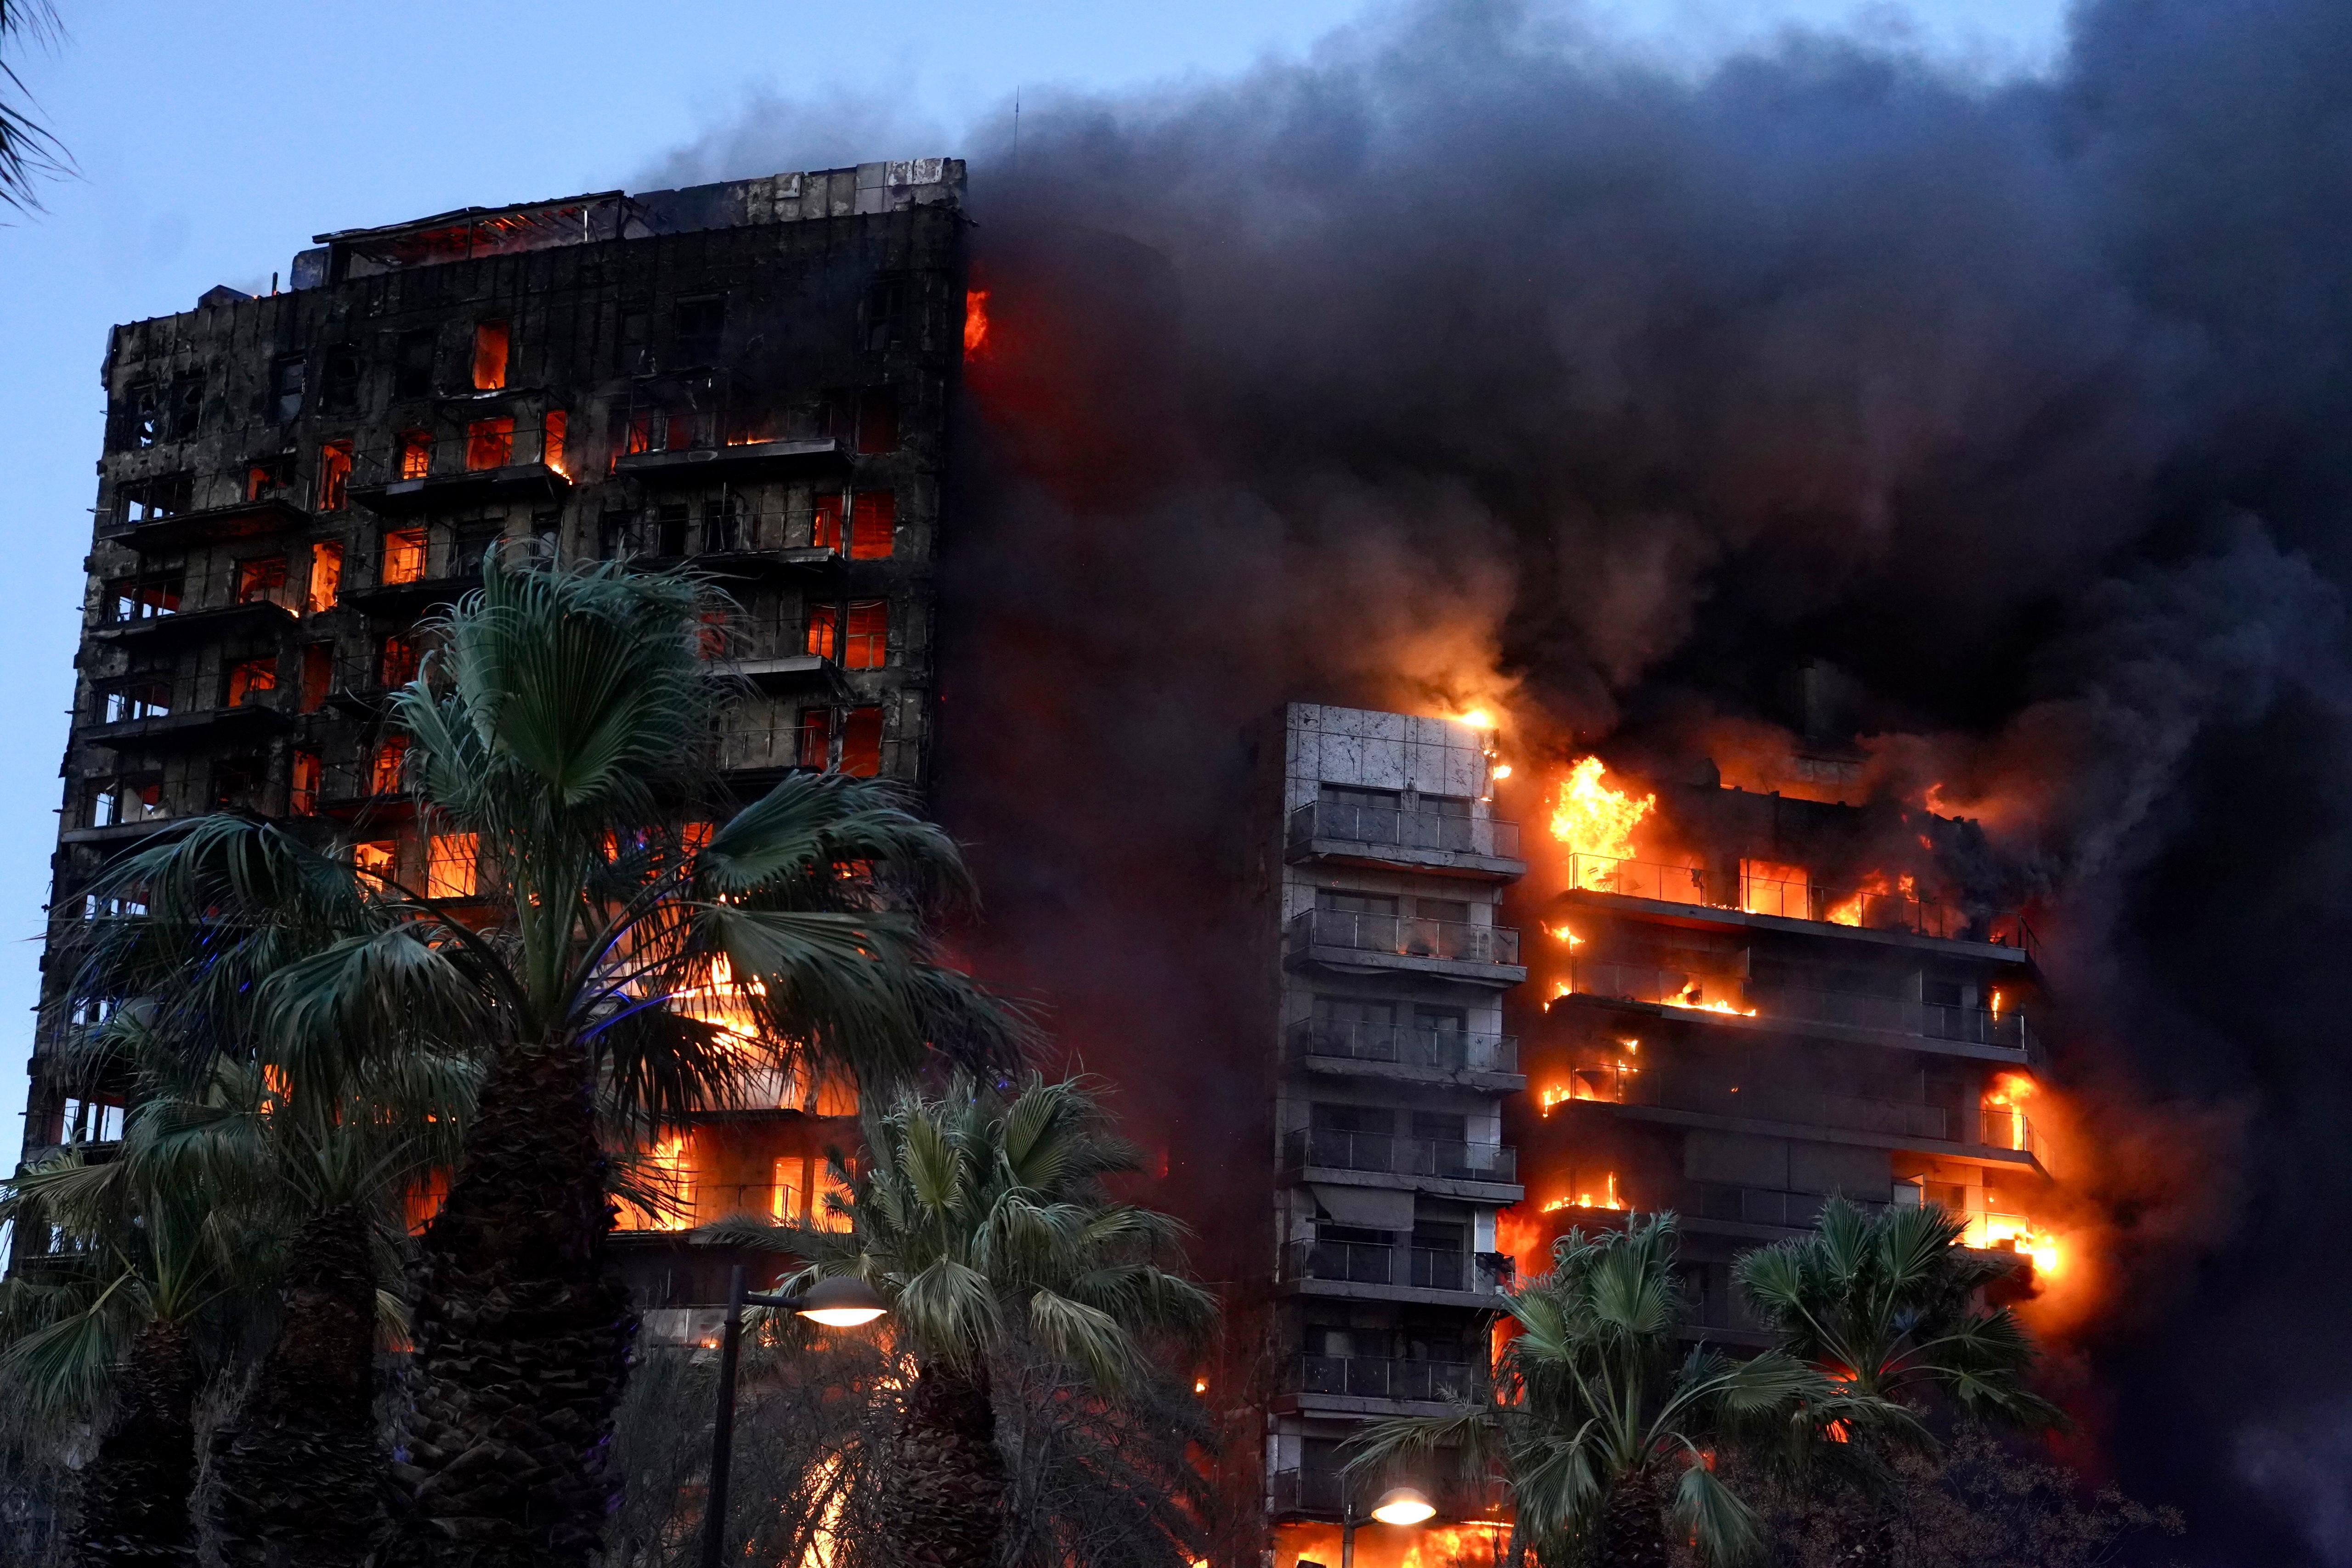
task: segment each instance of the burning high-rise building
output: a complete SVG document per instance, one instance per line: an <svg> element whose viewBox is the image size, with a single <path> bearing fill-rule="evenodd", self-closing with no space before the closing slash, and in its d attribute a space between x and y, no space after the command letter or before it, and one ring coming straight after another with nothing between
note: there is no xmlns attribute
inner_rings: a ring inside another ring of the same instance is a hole
<svg viewBox="0 0 2352 1568"><path fill-rule="evenodd" d="M949 417L965 338L961 162L929 158L633 194L611 192L324 235L293 261L291 290L257 298L216 287L188 312L116 328L102 371L109 413L100 475L25 1149L29 1158L70 1142L97 1155L121 1134L126 1082L82 1075L57 1048L78 1023L61 1007L85 929L114 914L82 891L110 857L206 810L238 810L355 841L362 862L463 915L477 889L473 842L422 825L403 789L401 737L384 726L386 698L429 652L431 615L477 581L485 553L686 565L724 581L734 606L705 639L713 674L742 681L716 758L731 796L749 800L792 768L835 769L928 789L932 715L932 589ZM822 1216L823 1149L841 1140L855 1097L840 1084L781 1083L771 1104L712 1122L655 1152L672 1204L624 1217L641 1298L656 1308L708 1298L670 1234L730 1211Z"/></svg>

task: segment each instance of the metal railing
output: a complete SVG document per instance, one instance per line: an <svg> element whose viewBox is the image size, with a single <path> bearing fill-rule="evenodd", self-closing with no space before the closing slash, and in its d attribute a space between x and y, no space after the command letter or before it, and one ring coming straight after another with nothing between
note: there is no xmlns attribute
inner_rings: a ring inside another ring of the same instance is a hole
<svg viewBox="0 0 2352 1568"><path fill-rule="evenodd" d="M1289 938L1294 947L1325 946L1411 957L1472 963L1516 966L1519 961L1519 934L1515 928L1436 919L1319 909L1299 912L1289 923Z"/></svg>
<svg viewBox="0 0 2352 1568"><path fill-rule="evenodd" d="M1803 1023L1826 1024L2024 1051L2033 1049L2034 1036L2024 1014L2011 1008L2000 1012L1911 999L1782 985L1763 985L1737 975L1712 975L1578 957L1570 960L1570 987L1573 994Z"/></svg>
<svg viewBox="0 0 2352 1568"><path fill-rule="evenodd" d="M1385 1400L1456 1403L1485 1400L1488 1385L1484 1368L1472 1362L1449 1362L1383 1357L1300 1354L1285 1368L1284 1392Z"/></svg>
<svg viewBox="0 0 2352 1568"><path fill-rule="evenodd" d="M1800 1229L1812 1227L1828 1198L1827 1195L1705 1182L1687 1182L1676 1190L1675 1206L1682 1214L1699 1218ZM1874 1211L1890 1206L1885 1200L1852 1198L1859 1207Z"/></svg>
<svg viewBox="0 0 2352 1568"><path fill-rule="evenodd" d="M299 615L305 606L303 578L309 569L299 554L282 549L247 559L214 559L197 569L143 573L111 583L100 602L99 630L163 630L166 622L193 614L251 606L271 606Z"/></svg>
<svg viewBox="0 0 2352 1568"><path fill-rule="evenodd" d="M1955 905L1918 898L1899 889L1832 888L1814 883L1741 875L1735 889L1712 889L1706 868L1579 852L1570 856L1570 886L1574 889L1854 927L2012 946L2038 956L2038 940L2022 915L2014 912L1972 915Z"/></svg>
<svg viewBox="0 0 2352 1568"><path fill-rule="evenodd" d="M1443 852L1515 859L1520 854L1518 824L1492 818L1315 801L1296 809L1288 818L1287 835L1290 845L1298 846L1315 839L1334 840L1375 849L1389 848L1423 852Z"/></svg>
<svg viewBox="0 0 2352 1568"><path fill-rule="evenodd" d="M1349 1478L1343 1483L1339 1469L1300 1468L1276 1469L1268 1477L1268 1507L1273 1514L1341 1515L1344 1486L1353 1486L1358 1508L1366 1510L1386 1487L1362 1478ZM1483 1486L1451 1478L1436 1481L1422 1480L1417 1488L1432 1500L1441 1520L1470 1520L1497 1511L1502 1500L1499 1486Z"/></svg>
<svg viewBox="0 0 2352 1568"><path fill-rule="evenodd" d="M810 1192L798 1187L773 1184L720 1184L692 1181L683 1184L673 1195L674 1207L647 1209L625 1202L618 1205L617 1230L639 1232L681 1231L731 1218L744 1217L777 1222L807 1223L814 1213L816 1224L824 1225L833 1218L824 1204L821 1191L812 1207Z"/></svg>
<svg viewBox="0 0 2352 1568"><path fill-rule="evenodd" d="M128 675L94 686L82 724L85 732L135 733L149 727L181 727L240 713L280 715L293 712L299 691L278 683L277 658L270 654L255 665L206 674L183 673Z"/></svg>
<svg viewBox="0 0 2352 1568"><path fill-rule="evenodd" d="M1611 1071L1601 1083L1598 1098L1623 1104L1947 1141L1953 1135L1951 1113L1945 1108L1923 1103L1826 1093L1757 1085L1736 1085L1706 1082L1660 1071Z"/></svg>
<svg viewBox="0 0 2352 1568"><path fill-rule="evenodd" d="M1318 1129L1295 1129L1286 1138L1286 1168L1294 1170L1312 1166L1412 1176L1502 1183L1516 1181L1516 1149L1496 1144Z"/></svg>
<svg viewBox="0 0 2352 1568"><path fill-rule="evenodd" d="M1419 1027L1334 1023L1302 1019L1288 1029L1292 1051L1297 1056L1395 1065L1452 1072L1472 1071L1515 1072L1517 1067L1517 1043L1516 1036Z"/></svg>
<svg viewBox="0 0 2352 1568"><path fill-rule="evenodd" d="M1492 1278L1469 1253L1440 1249L1348 1241L1300 1240L1286 1244L1283 1260L1283 1279L1309 1280L1489 1295L1496 1293Z"/></svg>

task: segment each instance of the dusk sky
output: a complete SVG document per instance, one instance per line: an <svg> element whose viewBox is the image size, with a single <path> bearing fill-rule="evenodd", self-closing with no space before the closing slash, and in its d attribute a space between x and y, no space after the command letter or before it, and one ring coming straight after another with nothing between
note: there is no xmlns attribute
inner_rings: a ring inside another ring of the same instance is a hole
<svg viewBox="0 0 2352 1568"><path fill-rule="evenodd" d="M1107 5L1053 0L971 6L891 0L852 6L722 2L688 6L594 3L553 8L423 3L394 8L319 3L195 6L64 2L61 46L14 62L79 171L45 192L47 210L0 229L0 470L9 474L10 614L0 618L0 1110L12 1128L21 1112L50 852L102 418L97 375L110 324L184 310L215 283L263 291L316 232L401 220L450 208L668 183L678 167L709 179L772 172L732 165L725 127L757 102L805 136L792 169L946 152L975 159L971 204L985 217L987 157L1003 142L1016 88L1027 116L1050 112L1055 87L1139 90L1160 81L1234 73L1265 54L1297 54L1366 13L1350 0ZM1941 0L1918 5L1620 0L1559 12L1561 23L1641 63L1690 72L1790 25L1853 29L1951 61L1953 70L1990 78L2046 68L2063 48L2063 5L2053 0Z"/></svg>

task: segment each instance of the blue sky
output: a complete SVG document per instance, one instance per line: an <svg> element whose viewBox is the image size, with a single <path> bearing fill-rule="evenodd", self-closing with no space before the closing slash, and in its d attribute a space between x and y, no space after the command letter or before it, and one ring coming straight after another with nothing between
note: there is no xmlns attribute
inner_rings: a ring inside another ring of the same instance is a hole
<svg viewBox="0 0 2352 1568"><path fill-rule="evenodd" d="M16 62L79 165L80 178L50 188L47 212L0 231L0 529L7 539L7 610L0 620L0 1160L14 1160L50 852L103 410L97 375L110 324L186 309L213 283L262 289L312 234L451 209L649 183L675 150L708 142L751 100L791 105L811 144L789 167L964 151L1021 87L1114 89L1241 69L1262 55L1296 53L1371 14L1358 0L1195 1L1181 5L1027 0L979 6L902 0L832 6L721 0L689 5L579 0L559 7L422 0L393 9L325 1L199 6L59 0L70 35L58 50ZM1828 0L1593 0L1580 14L1623 47L1691 70L1788 24L1858 29L1948 55L1988 75L2045 68L2062 46L2063 0L1923 0L1913 6Z"/></svg>

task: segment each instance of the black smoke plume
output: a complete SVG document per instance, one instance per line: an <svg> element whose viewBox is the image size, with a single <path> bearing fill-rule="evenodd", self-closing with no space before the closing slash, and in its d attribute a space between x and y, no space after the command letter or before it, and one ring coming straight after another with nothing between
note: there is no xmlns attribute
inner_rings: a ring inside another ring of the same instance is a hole
<svg viewBox="0 0 2352 1568"><path fill-rule="evenodd" d="M2100 1207L2113 1289L2070 1353L2077 1396L2126 1488L2188 1507L2203 1563L2352 1563L2351 1053L2343 1019L2352 930L2352 732L2344 607L2352 530L2352 9L2332 0L2101 0L2079 9L2065 59L2049 77L1988 83L1888 47L1797 34L1695 74L1646 67L1559 15L1468 2L1396 13L1235 79L1116 97L1027 95L1016 165L1002 120L974 150L974 260L992 329L970 367L961 486L946 550L940 805L978 853L992 908L977 956L997 978L1045 995L1071 1051L1106 1072L1228 1260L1267 1236L1264 933L1250 924L1252 727L1289 697L1412 707L1497 700L1524 756L1608 738L1670 752L1778 719L1776 683L1804 659L1851 674L1879 774L1979 817L2011 883L2041 899L2064 1017L2057 1075L2096 1112L2102 1140L2079 1185ZM717 177L804 165L797 148L736 126L666 170Z"/></svg>

